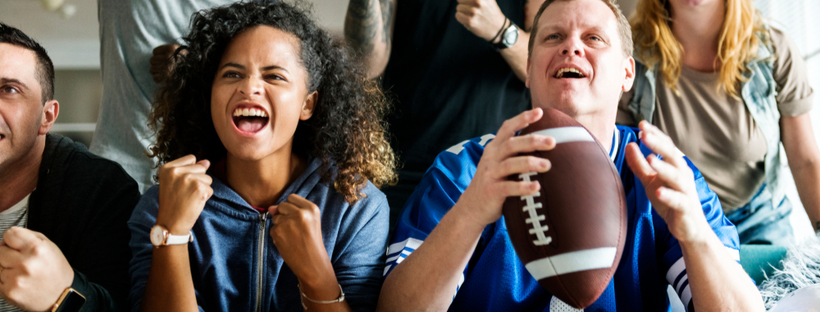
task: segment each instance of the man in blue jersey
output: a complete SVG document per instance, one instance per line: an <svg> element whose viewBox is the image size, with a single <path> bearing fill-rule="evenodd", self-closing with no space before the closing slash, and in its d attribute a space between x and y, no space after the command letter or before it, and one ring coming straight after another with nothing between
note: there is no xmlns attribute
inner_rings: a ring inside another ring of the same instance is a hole
<svg viewBox="0 0 820 312"><path fill-rule="evenodd" d="M513 251L502 216L502 204L507 197L532 195L540 189L538 182L512 182L505 178L513 174L548 171L551 165L548 159L517 155L524 152L553 149L555 138L540 135L515 136L516 132L541 118L543 108L555 108L571 116L587 128L609 151L623 182L628 208L628 234L622 257L614 277L602 295L585 311L667 311L670 306L666 293L667 284L672 285L688 310L763 311L762 301L751 280L738 263L738 237L734 226L724 218L717 197L707 186L701 174L677 149L668 137L651 125L643 122L638 129L615 126L617 105L621 92L631 89L634 73L629 25L613 0L585 0L561 1L547 0L538 12L530 41L527 82L535 108L506 121L496 133L465 141L440 154L404 208L388 253L384 284L378 305L384 310L402 310L575 311L540 287Z"/></svg>

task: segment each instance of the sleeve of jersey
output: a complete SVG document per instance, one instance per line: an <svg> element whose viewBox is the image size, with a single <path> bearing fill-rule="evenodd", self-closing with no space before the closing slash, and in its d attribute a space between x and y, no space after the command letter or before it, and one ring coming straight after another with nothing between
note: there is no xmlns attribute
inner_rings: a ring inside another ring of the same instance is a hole
<svg viewBox="0 0 820 312"><path fill-rule="evenodd" d="M658 215L653 212L656 235L663 253L659 269L666 271L666 279L676 292L688 311L694 311L693 303L684 261L679 243L670 233L665 222ZM696 187L703 211L712 229L724 245L733 259L739 263L739 238L735 226L724 216L721 205L717 196L708 186L700 171L686 158L687 162L694 173Z"/></svg>
<svg viewBox="0 0 820 312"><path fill-rule="evenodd" d="M437 225L443 217L453 206L469 184L476 171L477 164L483 152L483 147L494 135L485 136L462 142L439 154L432 165L425 174L422 180L406 203L399 218L393 238L387 252L387 257L384 272L385 277L408 256L418 248ZM466 275L466 266L458 285L460 287Z"/></svg>

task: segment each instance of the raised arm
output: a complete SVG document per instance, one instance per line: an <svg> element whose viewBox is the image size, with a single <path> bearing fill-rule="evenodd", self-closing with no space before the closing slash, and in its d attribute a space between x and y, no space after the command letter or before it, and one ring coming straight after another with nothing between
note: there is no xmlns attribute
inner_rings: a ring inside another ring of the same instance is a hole
<svg viewBox="0 0 820 312"><path fill-rule="evenodd" d="M396 0L350 0L344 26L344 35L347 42L357 53L365 66L368 78L375 78L382 74L388 62L391 50L396 6Z"/></svg>
<svg viewBox="0 0 820 312"><path fill-rule="evenodd" d="M642 132L640 140L648 147L663 158L663 161L654 154L644 158L637 144L631 142L626 150L626 156L629 166L644 185L647 195L655 210L666 222L670 232L679 242L683 256L695 311L764 311L763 303L760 295L749 277L742 268L731 256L710 226L703 212L694 181L694 174L669 137L644 120L639 126Z"/></svg>
<svg viewBox="0 0 820 312"><path fill-rule="evenodd" d="M167 163L160 168L158 173L160 181L159 202L156 224L165 227L170 234L181 235L189 233L202 211L206 202L214 192L211 188L212 178L205 173L210 164L207 160L197 161L192 154ZM198 309L189 260L188 244L162 246L152 249L149 272L145 284L144 293L141 298L133 298L140 307L140 311L197 311Z"/></svg>
<svg viewBox="0 0 820 312"><path fill-rule="evenodd" d="M798 116L781 116L781 131L782 141L787 154L789 165L794 178L800 199L815 231L820 230L820 194L818 190L820 186L820 155L813 132L809 114L805 113Z"/></svg>
<svg viewBox="0 0 820 312"><path fill-rule="evenodd" d="M543 113L540 109L525 112L505 122L493 140L487 144L472 181L453 207L445 215L420 246L390 272L384 282L379 300L378 311L412 311L447 310L453 299L461 275L468 263L482 232L487 225L496 221L501 217L503 203L506 197L532 194L540 189L538 182L521 182L507 181L508 175L534 171L544 172L550 169L550 161L532 156L516 156L520 153L538 150L551 150L555 145L554 138L532 135L516 137L515 132L540 119Z"/></svg>
<svg viewBox="0 0 820 312"><path fill-rule="evenodd" d="M458 0L457 12L455 16L456 20L475 35L488 42L494 44L500 42L502 29L508 27L511 23L502 12L497 4L496 0ZM526 70L528 54L529 30L533 23L531 14L525 14L525 25L518 25L518 40L510 47L499 50L500 54L505 60L516 75L521 81L525 81L527 76ZM528 1L540 4L542 1ZM525 7L525 12L531 8Z"/></svg>

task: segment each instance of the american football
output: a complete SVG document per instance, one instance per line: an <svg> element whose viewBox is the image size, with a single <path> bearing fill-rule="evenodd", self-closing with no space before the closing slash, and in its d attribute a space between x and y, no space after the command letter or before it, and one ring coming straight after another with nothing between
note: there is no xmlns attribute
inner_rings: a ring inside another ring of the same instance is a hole
<svg viewBox="0 0 820 312"><path fill-rule="evenodd" d="M608 154L590 132L569 116L555 109L547 109L540 120L521 131L520 135L535 133L556 138L556 147L550 151L540 151L527 154L551 160L552 168L546 173L534 172L511 176L510 180L525 181L539 180L541 187L540 191L532 196L510 197L505 201L503 212L511 241L519 258L533 277L549 292L572 307L585 308L597 300L609 283L619 263L627 234L626 204L623 188L618 172Z"/></svg>

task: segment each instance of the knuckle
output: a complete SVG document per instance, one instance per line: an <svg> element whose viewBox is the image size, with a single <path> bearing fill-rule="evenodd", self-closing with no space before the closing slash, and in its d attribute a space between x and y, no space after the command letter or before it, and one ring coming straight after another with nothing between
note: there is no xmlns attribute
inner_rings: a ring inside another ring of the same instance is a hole
<svg viewBox="0 0 820 312"><path fill-rule="evenodd" d="M504 142L504 148L508 150L513 150L515 147L516 140L513 139L515 138L510 138Z"/></svg>
<svg viewBox="0 0 820 312"><path fill-rule="evenodd" d="M166 168L166 172L173 177L176 176L178 176L180 173L180 169L177 167L172 167L167 169Z"/></svg>
<svg viewBox="0 0 820 312"><path fill-rule="evenodd" d="M529 167L528 169L537 169L539 168L541 163L541 159L539 157L533 156L529 156L528 155L527 160Z"/></svg>

